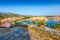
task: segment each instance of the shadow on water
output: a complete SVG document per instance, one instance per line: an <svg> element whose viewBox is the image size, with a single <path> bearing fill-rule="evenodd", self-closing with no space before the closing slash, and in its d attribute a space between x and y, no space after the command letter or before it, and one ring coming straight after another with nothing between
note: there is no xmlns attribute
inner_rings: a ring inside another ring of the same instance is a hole
<svg viewBox="0 0 60 40"><path fill-rule="evenodd" d="M30 40L30 36L27 28L29 26L14 26L16 27L8 28L0 28L0 40Z"/></svg>

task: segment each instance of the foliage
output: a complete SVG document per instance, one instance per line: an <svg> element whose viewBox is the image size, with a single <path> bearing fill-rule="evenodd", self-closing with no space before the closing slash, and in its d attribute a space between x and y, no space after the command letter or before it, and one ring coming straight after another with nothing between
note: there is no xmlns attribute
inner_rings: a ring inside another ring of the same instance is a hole
<svg viewBox="0 0 60 40"><path fill-rule="evenodd" d="M14 25L18 26L19 24L19 22L15 21L14 20Z"/></svg>
<svg viewBox="0 0 60 40"><path fill-rule="evenodd" d="M15 20L16 21L11 22L11 26L18 26L19 24L19 22Z"/></svg>
<svg viewBox="0 0 60 40"><path fill-rule="evenodd" d="M24 19L30 18L30 16L25 16Z"/></svg>
<svg viewBox="0 0 60 40"><path fill-rule="evenodd" d="M2 19L10 17L17 17L21 16L21 15L10 13L0 13L0 19Z"/></svg>
<svg viewBox="0 0 60 40"><path fill-rule="evenodd" d="M54 24L54 29L60 29L60 24L56 24L55 26Z"/></svg>
<svg viewBox="0 0 60 40"><path fill-rule="evenodd" d="M38 27L39 27L43 25L45 25L45 21L38 21Z"/></svg>
<svg viewBox="0 0 60 40"><path fill-rule="evenodd" d="M58 20L56 25L54 25L54 29L59 29L60 31L60 20L59 22Z"/></svg>

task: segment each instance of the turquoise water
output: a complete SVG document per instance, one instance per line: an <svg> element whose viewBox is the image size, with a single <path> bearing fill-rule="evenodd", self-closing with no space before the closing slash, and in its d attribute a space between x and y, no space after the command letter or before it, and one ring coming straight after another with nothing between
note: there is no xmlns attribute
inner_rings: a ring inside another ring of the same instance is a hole
<svg viewBox="0 0 60 40"><path fill-rule="evenodd" d="M50 28L53 28L54 25L59 24L60 24L60 19L59 21L49 20L45 22L46 26ZM38 22L34 22L34 24L32 21L26 20L24 20L19 23L22 24L28 25L33 24L38 25Z"/></svg>
<svg viewBox="0 0 60 40"><path fill-rule="evenodd" d="M36 24L37 26L37 22L33 23L32 21L28 20L24 20L19 23L21 24L29 25L32 24Z"/></svg>
<svg viewBox="0 0 60 40"><path fill-rule="evenodd" d="M53 28L54 25L58 23L57 22L53 20L47 20L49 21L45 21L47 22L45 23L47 27L52 28ZM24 20L19 23L22 24L28 25L33 24L38 25L38 22L34 22L34 24L32 21L26 20ZM58 21L59 22L60 24L60 21Z"/></svg>
<svg viewBox="0 0 60 40"><path fill-rule="evenodd" d="M46 26L50 28L53 28L54 25L58 23L57 22L53 20L49 20L47 21L46 22Z"/></svg>

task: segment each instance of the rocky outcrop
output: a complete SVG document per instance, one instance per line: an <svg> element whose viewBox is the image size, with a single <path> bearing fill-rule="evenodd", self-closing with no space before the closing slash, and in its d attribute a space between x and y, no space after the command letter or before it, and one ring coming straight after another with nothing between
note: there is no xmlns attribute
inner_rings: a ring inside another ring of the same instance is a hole
<svg viewBox="0 0 60 40"><path fill-rule="evenodd" d="M40 30L36 28L28 27L29 34L30 36L30 40L60 40L60 36L55 35L44 31L42 30Z"/></svg>

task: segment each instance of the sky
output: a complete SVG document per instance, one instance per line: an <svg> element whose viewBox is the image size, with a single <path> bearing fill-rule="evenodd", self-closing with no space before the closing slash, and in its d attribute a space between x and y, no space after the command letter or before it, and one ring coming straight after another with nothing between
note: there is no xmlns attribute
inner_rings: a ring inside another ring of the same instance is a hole
<svg viewBox="0 0 60 40"><path fill-rule="evenodd" d="M58 0L0 0L0 12L9 13L7 12L14 13L24 15L33 15L37 16L48 15L60 15L60 1Z"/></svg>

